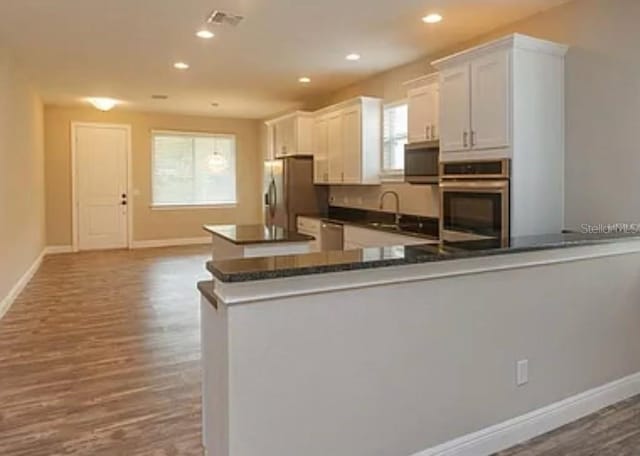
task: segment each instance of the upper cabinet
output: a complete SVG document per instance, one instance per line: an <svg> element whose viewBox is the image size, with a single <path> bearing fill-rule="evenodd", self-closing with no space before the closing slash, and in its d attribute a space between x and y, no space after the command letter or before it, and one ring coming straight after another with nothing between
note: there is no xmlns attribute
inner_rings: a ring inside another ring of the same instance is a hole
<svg viewBox="0 0 640 456"><path fill-rule="evenodd" d="M408 113L408 143L414 143L435 140L439 139L440 135L439 120L439 83L437 73L404 83L409 86L407 93Z"/></svg>
<svg viewBox="0 0 640 456"><path fill-rule="evenodd" d="M306 155L313 155L312 136L313 117L311 113L299 111L265 122L269 130L268 136L269 144L271 151L271 158Z"/></svg>
<svg viewBox="0 0 640 456"><path fill-rule="evenodd" d="M558 101L553 98L557 93L554 88L563 83L563 57L567 50L566 46L517 34L492 42L431 63L439 70L440 94L440 140L441 160L446 161L482 159L512 158L515 134L545 121L549 108L558 110ZM529 105L520 109L519 99ZM545 93L545 83L550 89Z"/></svg>
<svg viewBox="0 0 640 456"><path fill-rule="evenodd" d="M446 152L466 151L474 149L507 148L511 146L510 137L511 110L510 99L510 52L506 50L498 50L452 67L442 70L440 78L442 101L441 114L441 151Z"/></svg>
<svg viewBox="0 0 640 456"><path fill-rule="evenodd" d="M361 97L319 110L315 115L313 127L314 179L315 184L341 184L358 185L379 183L380 162L382 141L382 100L373 98Z"/></svg>

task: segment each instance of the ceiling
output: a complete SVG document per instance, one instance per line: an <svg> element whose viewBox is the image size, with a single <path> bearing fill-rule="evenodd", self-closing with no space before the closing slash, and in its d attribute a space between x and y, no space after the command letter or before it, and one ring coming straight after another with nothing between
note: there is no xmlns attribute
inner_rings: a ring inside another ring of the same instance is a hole
<svg viewBox="0 0 640 456"><path fill-rule="evenodd" d="M306 98L341 88L377 72L403 64L567 1L562 0L103 0L0 0L0 44L11 49L35 83L47 104L76 104L91 96L113 97L124 101L122 108L244 118L260 118L295 107ZM239 27L217 26L215 39L203 40L193 35L214 8L246 17ZM439 24L425 25L419 18L433 11L441 13L445 20ZM189 62L191 69L179 72L171 66L177 61ZM344 56L352 51L363 55L359 62L345 61ZM301 76L309 76L313 82L304 86L296 80ZM168 100L151 100L151 94L167 94Z"/></svg>

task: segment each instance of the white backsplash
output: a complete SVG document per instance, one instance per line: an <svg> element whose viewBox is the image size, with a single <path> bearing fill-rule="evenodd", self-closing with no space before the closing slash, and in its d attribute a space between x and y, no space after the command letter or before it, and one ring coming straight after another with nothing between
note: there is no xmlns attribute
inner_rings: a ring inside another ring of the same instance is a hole
<svg viewBox="0 0 640 456"><path fill-rule="evenodd" d="M380 210L379 206L380 196L384 191L391 190L396 191L400 198L400 213L439 218L439 191L436 185L412 185L404 183L389 183L378 186L331 186L330 191L330 205L344 207L372 210ZM383 210L389 212L395 212L395 199L391 196L386 196L384 202Z"/></svg>

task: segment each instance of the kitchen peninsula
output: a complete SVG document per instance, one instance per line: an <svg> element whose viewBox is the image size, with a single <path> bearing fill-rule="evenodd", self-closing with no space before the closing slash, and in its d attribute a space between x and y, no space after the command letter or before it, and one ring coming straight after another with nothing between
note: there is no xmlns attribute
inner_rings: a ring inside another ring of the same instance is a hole
<svg viewBox="0 0 640 456"><path fill-rule="evenodd" d="M213 281L198 284L202 293L203 437L208 454L217 456L280 455L331 456L489 454L551 428L600 408L604 401L619 401L623 392L595 400L603 386L625 382L627 377L640 370L640 331L640 236L557 235L514 238L507 247L478 242L387 248L208 262ZM538 421L536 426L518 428L518 423Z"/></svg>
<svg viewBox="0 0 640 456"><path fill-rule="evenodd" d="M212 241L213 259L220 260L234 258L243 258L308 253L310 249L310 243L315 238L299 233L290 231L278 226L256 225L204 225L204 230L212 234Z"/></svg>

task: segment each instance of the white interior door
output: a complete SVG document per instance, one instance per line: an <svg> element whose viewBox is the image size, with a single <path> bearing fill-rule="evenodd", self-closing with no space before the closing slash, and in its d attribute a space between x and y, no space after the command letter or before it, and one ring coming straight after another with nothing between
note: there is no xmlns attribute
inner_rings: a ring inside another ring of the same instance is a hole
<svg viewBox="0 0 640 456"><path fill-rule="evenodd" d="M79 250L123 248L128 246L128 163L129 129L123 126L78 125L74 127L75 141L75 155L77 244Z"/></svg>

